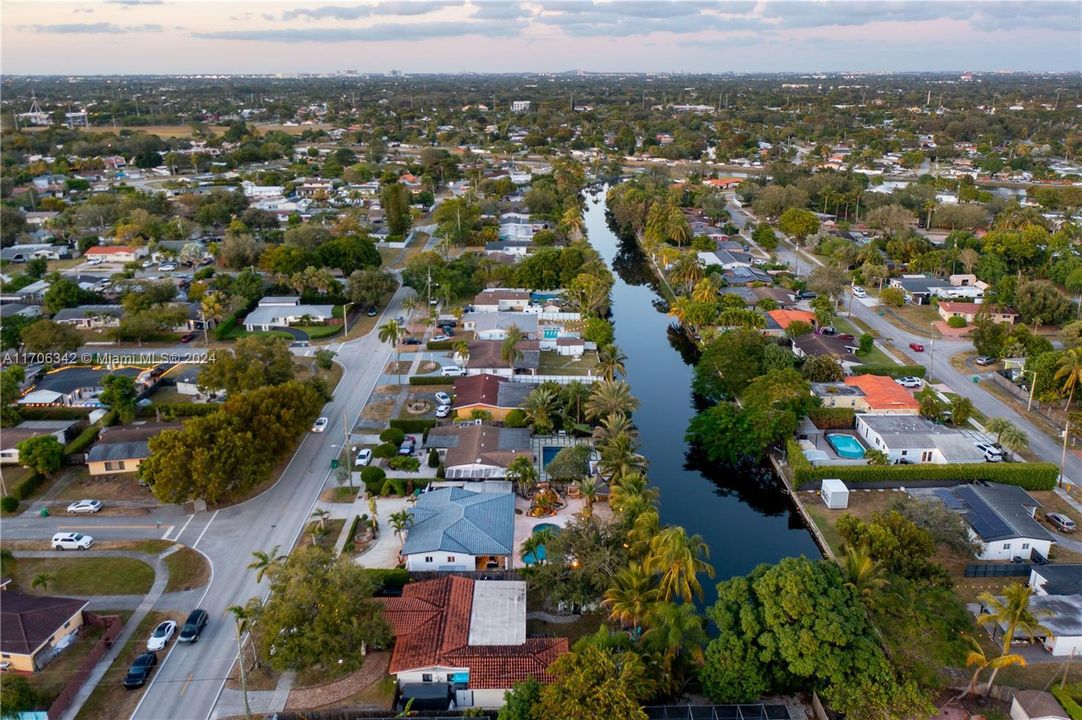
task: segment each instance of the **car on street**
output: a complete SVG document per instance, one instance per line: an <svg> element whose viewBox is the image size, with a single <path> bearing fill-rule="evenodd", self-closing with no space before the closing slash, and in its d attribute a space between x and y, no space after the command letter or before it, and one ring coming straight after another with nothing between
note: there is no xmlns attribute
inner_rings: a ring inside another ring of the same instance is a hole
<svg viewBox="0 0 1082 720"><path fill-rule="evenodd" d="M359 451L356 457L355 465L360 466L366 466L370 464L372 457L372 449L366 448Z"/></svg>
<svg viewBox="0 0 1082 720"><path fill-rule="evenodd" d="M367 309L366 313L368 317L374 317L377 315L378 311L377 307L374 304Z"/></svg>
<svg viewBox="0 0 1082 720"><path fill-rule="evenodd" d="M452 410L452 406L449 404L442 404L437 407L434 415L438 418L445 418L449 416Z"/></svg>
<svg viewBox="0 0 1082 720"><path fill-rule="evenodd" d="M73 549L78 550L85 550L90 548L94 542L91 536L76 532L61 532L55 534L52 538L52 548L59 551Z"/></svg>
<svg viewBox="0 0 1082 720"><path fill-rule="evenodd" d="M93 266L99 265L103 263L103 258L95 257L87 259L86 264Z"/></svg>
<svg viewBox="0 0 1082 720"><path fill-rule="evenodd" d="M1076 526L1075 522L1063 514L1054 512L1045 513L1045 518L1053 527L1062 532L1067 533L1071 533L1076 530Z"/></svg>
<svg viewBox="0 0 1082 720"><path fill-rule="evenodd" d="M456 365L451 365L441 367L441 375L445 377L466 376L466 370Z"/></svg>
<svg viewBox="0 0 1082 720"><path fill-rule="evenodd" d="M989 462L1002 462L1004 459L1002 451L994 445L990 443L975 442L974 445L977 449L983 453L986 461Z"/></svg>
<svg viewBox="0 0 1082 720"><path fill-rule="evenodd" d="M200 634L208 622L209 618L207 611L200 609L194 609L188 616L184 624L178 637L178 642L185 643L193 643L197 641Z"/></svg>
<svg viewBox="0 0 1082 720"><path fill-rule="evenodd" d="M141 263L141 268L146 269L153 267L154 263L152 260L146 260Z"/></svg>
<svg viewBox="0 0 1082 720"><path fill-rule="evenodd" d="M857 298L866 298L867 294L863 287L857 286L852 286L852 292L853 296Z"/></svg>
<svg viewBox="0 0 1082 720"><path fill-rule="evenodd" d="M319 417L315 422L312 427L312 432L324 432L329 424L329 419L326 417Z"/></svg>
<svg viewBox="0 0 1082 720"><path fill-rule="evenodd" d="M93 499L83 499L69 504L67 508L67 513L72 514L90 514L99 512L103 506L101 501Z"/></svg>
<svg viewBox="0 0 1082 720"><path fill-rule="evenodd" d="M922 344L914 342L909 342L909 348L916 352L924 352L925 348Z"/></svg>
<svg viewBox="0 0 1082 720"><path fill-rule="evenodd" d="M798 292L796 296L798 300L809 300L817 298L817 293L810 291L802 291Z"/></svg>
<svg viewBox="0 0 1082 720"><path fill-rule="evenodd" d="M422 341L418 338L410 336L406 338L402 341L404 345L413 346L421 345Z"/></svg>
<svg viewBox="0 0 1082 720"><path fill-rule="evenodd" d="M399 448L398 453L401 456L409 456L414 453L416 446L416 439L414 436L406 435Z"/></svg>
<svg viewBox="0 0 1082 720"><path fill-rule="evenodd" d="M159 272L174 272L177 268L176 264L172 263L163 263L158 268Z"/></svg>
<svg viewBox="0 0 1082 720"><path fill-rule="evenodd" d="M405 326L407 324L406 321L405 317L399 315L396 319L396 323L401 326Z"/></svg>
<svg viewBox="0 0 1082 720"><path fill-rule="evenodd" d="M180 342L186 344L190 342L196 338L196 334L192 332L188 332L190 333L186 333L180 337Z"/></svg>
<svg viewBox="0 0 1082 720"><path fill-rule="evenodd" d="M454 337L455 333L453 329L450 325L439 325L440 329L442 330L444 334L450 337Z"/></svg>
<svg viewBox="0 0 1082 720"><path fill-rule="evenodd" d="M147 642L147 651L156 651L164 649L176 631L177 625L175 621L169 620L161 623L155 628Z"/></svg>
<svg viewBox="0 0 1082 720"><path fill-rule="evenodd" d="M434 396L438 404L442 405L451 404L452 400L448 393L441 391L434 393Z"/></svg>
<svg viewBox="0 0 1082 720"><path fill-rule="evenodd" d="M135 659L130 667L128 672L123 681L123 687L131 689L141 687L145 685L153 669L156 665L158 661L157 656L154 652L144 652Z"/></svg>
<svg viewBox="0 0 1082 720"><path fill-rule="evenodd" d="M919 378L911 376L896 378L895 382L903 387L910 389L920 389L923 385L923 381Z"/></svg>
<svg viewBox="0 0 1082 720"><path fill-rule="evenodd" d="M988 356L980 356L976 358L975 363L979 366L988 366L993 364L997 361L994 357Z"/></svg>
<svg viewBox="0 0 1082 720"><path fill-rule="evenodd" d="M432 342L442 342L447 341L451 339L448 335L444 334L439 334L434 336L429 340Z"/></svg>

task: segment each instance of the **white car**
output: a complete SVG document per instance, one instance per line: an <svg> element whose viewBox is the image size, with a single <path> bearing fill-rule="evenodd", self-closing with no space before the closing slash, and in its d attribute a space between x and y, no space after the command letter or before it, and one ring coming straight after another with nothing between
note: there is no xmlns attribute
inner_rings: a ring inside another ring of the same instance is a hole
<svg viewBox="0 0 1082 720"><path fill-rule="evenodd" d="M466 376L466 370L456 365L452 365L450 366L443 366L441 370L441 375L445 377L462 376Z"/></svg>
<svg viewBox="0 0 1082 720"><path fill-rule="evenodd" d="M366 448L359 451L355 461L355 465L362 466L368 466L372 458L372 450L367 448Z"/></svg>
<svg viewBox="0 0 1082 720"><path fill-rule="evenodd" d="M88 499L85 499L71 503L67 508L67 513L72 514L95 513L99 512L102 508L102 502L98 500Z"/></svg>
<svg viewBox="0 0 1082 720"><path fill-rule="evenodd" d="M918 389L923 386L923 382L920 378L909 376L895 379L895 382L908 389Z"/></svg>
<svg viewBox="0 0 1082 720"><path fill-rule="evenodd" d="M434 335L430 340L430 342L442 342L447 341L451 339L450 337L444 334Z"/></svg>
<svg viewBox="0 0 1082 720"><path fill-rule="evenodd" d="M86 263L89 265L94 266L102 264L104 258L96 257L92 257L87 259Z"/></svg>
<svg viewBox="0 0 1082 720"><path fill-rule="evenodd" d="M440 391L434 394L435 399L439 405L448 405L452 403L451 398L446 392Z"/></svg>
<svg viewBox="0 0 1082 720"><path fill-rule="evenodd" d="M853 296L857 298L867 298L867 293L863 288L859 286L853 286L852 291Z"/></svg>
<svg viewBox="0 0 1082 720"><path fill-rule="evenodd" d="M146 646L148 651L158 651L164 649L176 631L177 623L171 620L160 623L154 630L149 638Z"/></svg>
<svg viewBox="0 0 1082 720"><path fill-rule="evenodd" d="M92 537L78 532L63 532L55 534L52 538L52 548L59 551L72 549L81 550L85 550L90 548L94 542Z"/></svg>
<svg viewBox="0 0 1082 720"><path fill-rule="evenodd" d="M160 272L171 272L176 270L177 268L176 264L172 263L162 263L158 268Z"/></svg>
<svg viewBox="0 0 1082 720"><path fill-rule="evenodd" d="M1004 459L1002 451L994 445L990 443L985 443L975 442L974 446L983 453L986 461L989 462L1003 462Z"/></svg>
<svg viewBox="0 0 1082 720"><path fill-rule="evenodd" d="M153 267L154 263L152 260L146 260L141 263L141 268L146 269Z"/></svg>
<svg viewBox="0 0 1082 720"><path fill-rule="evenodd" d="M329 419L326 417L319 417L315 422L312 428L312 432L324 432L329 424Z"/></svg>
<svg viewBox="0 0 1082 720"><path fill-rule="evenodd" d="M445 418L449 416L452 410L452 406L449 404L443 404L438 406L435 412L435 417L440 418Z"/></svg>

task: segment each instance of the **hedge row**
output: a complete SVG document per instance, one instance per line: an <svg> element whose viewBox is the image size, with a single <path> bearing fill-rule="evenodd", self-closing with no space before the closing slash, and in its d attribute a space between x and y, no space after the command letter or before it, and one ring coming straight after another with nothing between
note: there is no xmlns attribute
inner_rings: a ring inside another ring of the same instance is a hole
<svg viewBox="0 0 1082 720"><path fill-rule="evenodd" d="M453 385L453 378L451 378L440 376L411 376L409 379L409 384L414 385Z"/></svg>
<svg viewBox="0 0 1082 720"><path fill-rule="evenodd" d="M217 403L203 403L181 402L179 403L167 403L146 405L140 408L140 416L155 416L159 411L164 418L196 417L212 414L222 407Z"/></svg>
<svg viewBox="0 0 1082 720"><path fill-rule="evenodd" d="M81 408L71 407L28 407L24 408L19 408L19 414L25 420L77 420L84 419L96 408L86 407Z"/></svg>
<svg viewBox="0 0 1082 720"><path fill-rule="evenodd" d="M846 429L854 427L856 411L852 408L831 408L821 407L810 410L808 414L809 419L814 423L817 428L825 430L834 429Z"/></svg>
<svg viewBox="0 0 1082 720"><path fill-rule="evenodd" d="M448 350L452 349L452 341L428 341L426 347L430 350Z"/></svg>
<svg viewBox="0 0 1082 720"><path fill-rule="evenodd" d="M11 495L20 501L28 499L45 481L46 477L39 473L35 472L20 484L12 489Z"/></svg>
<svg viewBox="0 0 1082 720"><path fill-rule="evenodd" d="M894 378L905 377L910 376L924 378L928 369L922 365L859 365L854 367L852 371L854 375L861 374L867 374L888 376Z"/></svg>
<svg viewBox="0 0 1082 720"><path fill-rule="evenodd" d="M918 481L972 482L985 481L1017 486L1027 490L1050 490L1056 487L1059 474L1059 467L1053 463L994 463L926 464L875 466L866 465L813 466L796 447L796 457L790 452L790 466L794 472L794 482L799 488L827 478L834 478L850 483L894 483L902 485Z"/></svg>
<svg viewBox="0 0 1082 720"><path fill-rule="evenodd" d="M405 585L409 582L409 574L407 570L403 568L365 568L364 572L375 580L382 587L401 587Z"/></svg>
<svg viewBox="0 0 1082 720"><path fill-rule="evenodd" d="M415 418L398 418L389 421L389 426L393 428L397 428L406 433L423 433L437 424L436 420L432 419Z"/></svg>
<svg viewBox="0 0 1082 720"><path fill-rule="evenodd" d="M101 429L97 424L93 424L85 429L73 440L64 448L64 453L68 455L80 453L87 449L97 438Z"/></svg>
<svg viewBox="0 0 1082 720"><path fill-rule="evenodd" d="M1073 720L1082 720L1082 686L1082 682L1076 682L1064 686L1056 685L1052 687L1051 691L1053 695L1067 713L1069 718Z"/></svg>
<svg viewBox="0 0 1082 720"><path fill-rule="evenodd" d="M354 543L354 539L357 533L357 528L361 520L361 516L356 514L352 522L351 522L344 549L349 552L353 551ZM367 519L367 514L365 516Z"/></svg>

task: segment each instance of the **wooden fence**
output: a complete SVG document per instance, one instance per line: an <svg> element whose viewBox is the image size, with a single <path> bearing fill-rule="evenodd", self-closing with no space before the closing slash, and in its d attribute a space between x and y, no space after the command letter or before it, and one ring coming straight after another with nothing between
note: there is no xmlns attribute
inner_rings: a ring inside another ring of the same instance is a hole
<svg viewBox="0 0 1082 720"><path fill-rule="evenodd" d="M47 714L49 720L59 720L70 706L73 700L86 681L97 664L110 648L120 634L123 624L121 617L114 615L101 616L94 613L84 612L84 625L94 627L105 627L104 633L88 654L67 684L49 708Z"/></svg>

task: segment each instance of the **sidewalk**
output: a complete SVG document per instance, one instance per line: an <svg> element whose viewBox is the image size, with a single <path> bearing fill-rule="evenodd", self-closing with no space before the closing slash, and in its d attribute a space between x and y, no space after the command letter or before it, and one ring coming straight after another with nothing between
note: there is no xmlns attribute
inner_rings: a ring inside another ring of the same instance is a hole
<svg viewBox="0 0 1082 720"><path fill-rule="evenodd" d="M292 671L285 671L281 675L274 691L248 691L248 704L254 716L268 715L283 711L294 682L296 678L296 673ZM243 716L245 712L244 693L238 689L223 688L211 718Z"/></svg>

